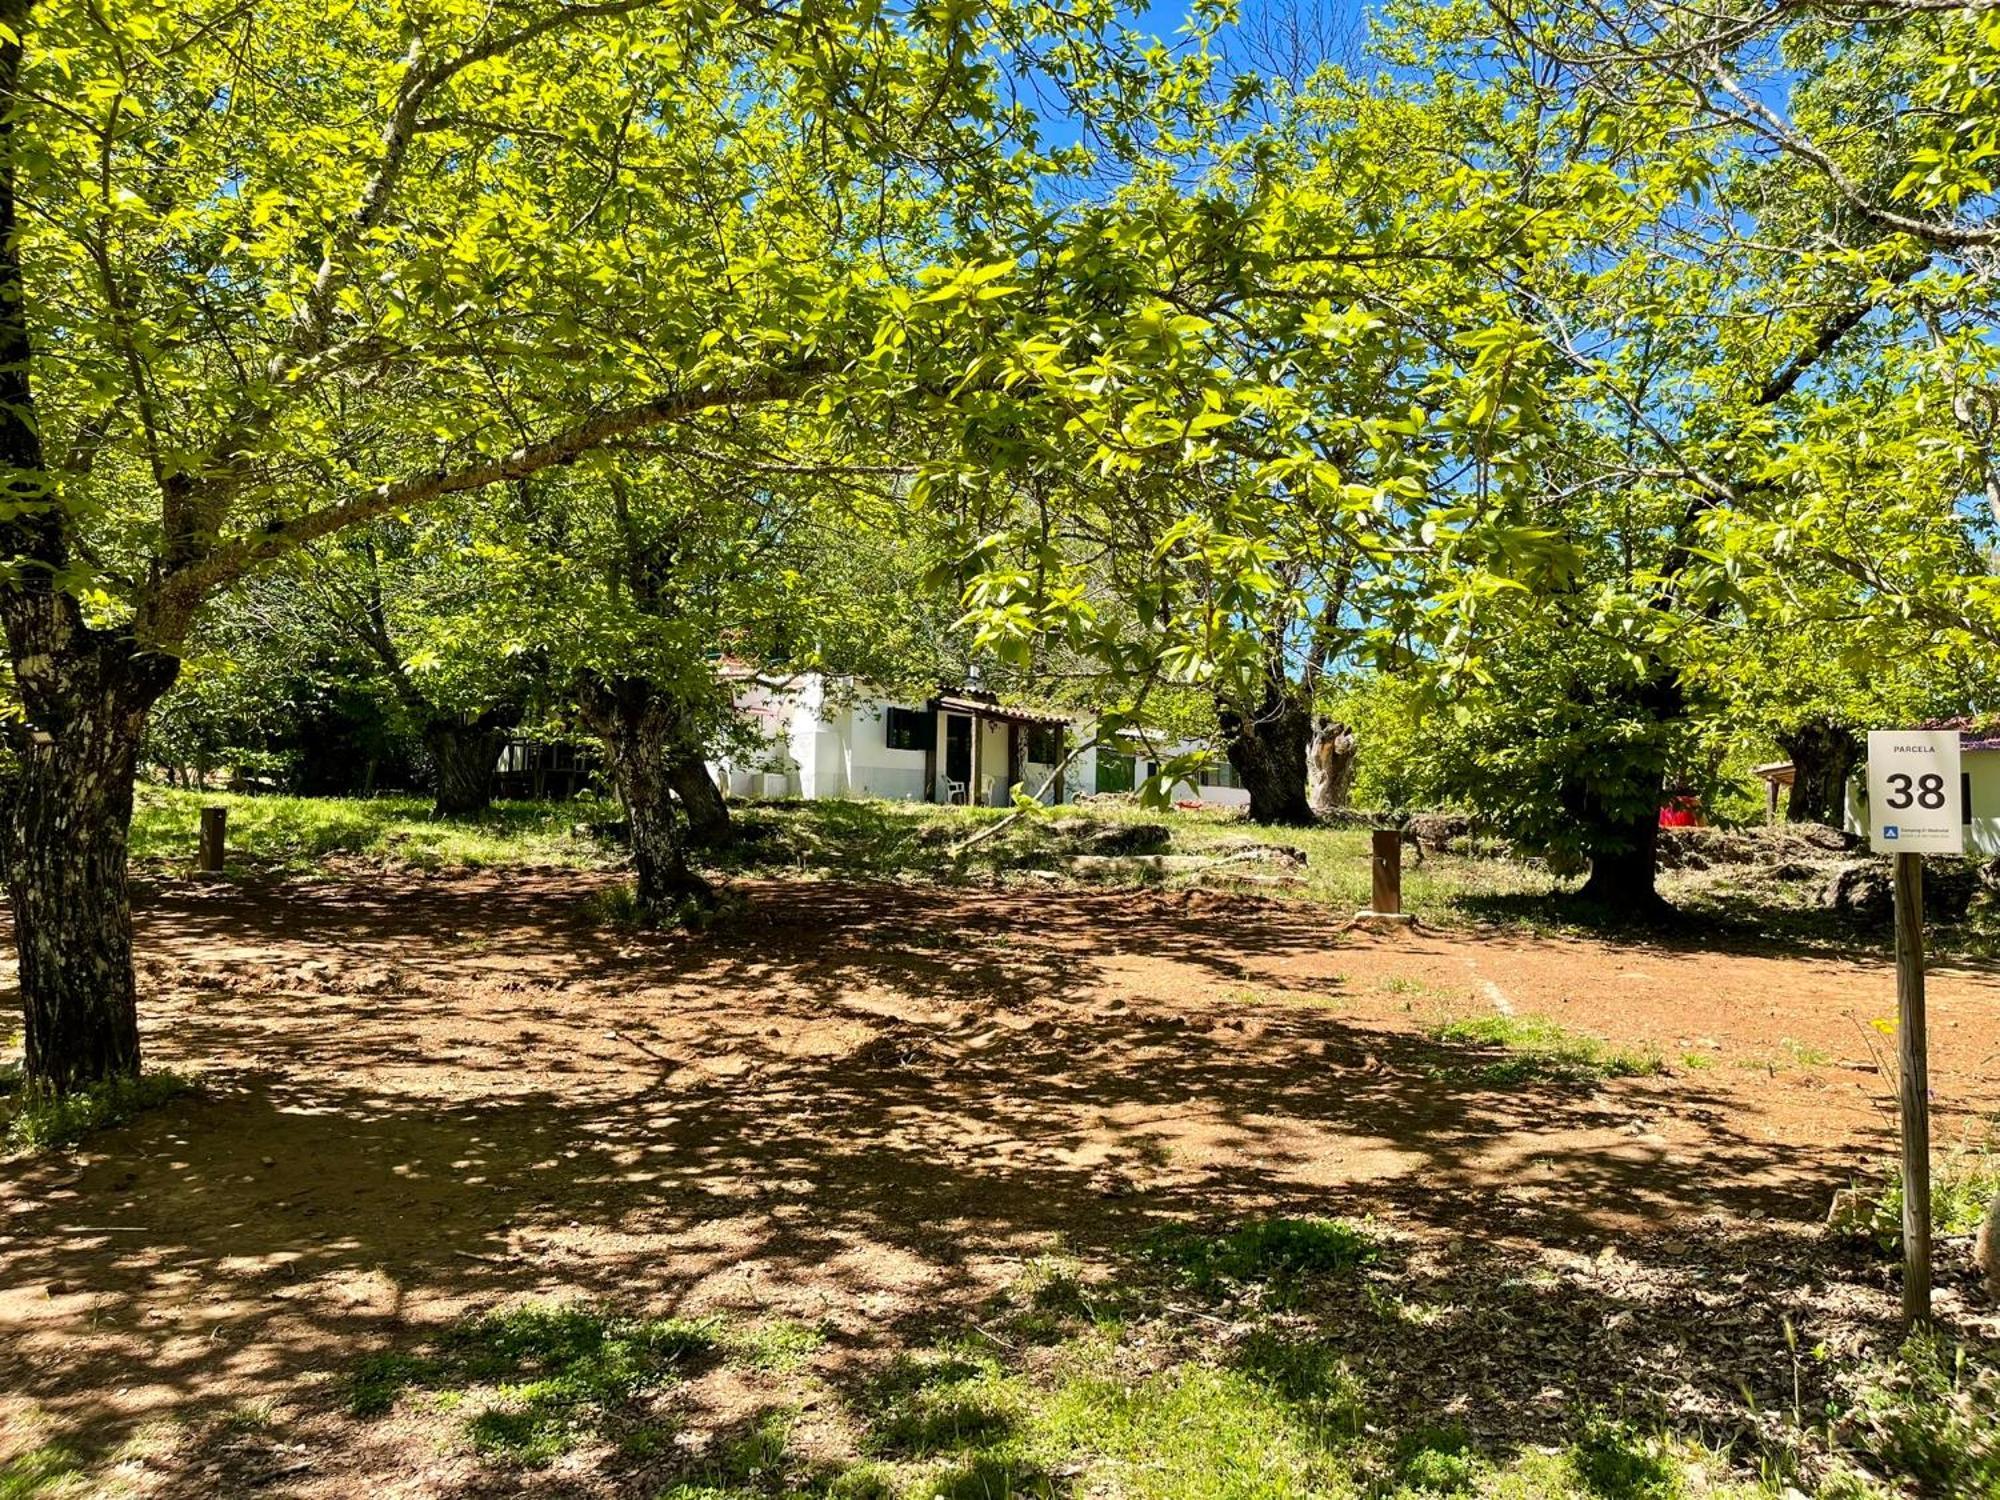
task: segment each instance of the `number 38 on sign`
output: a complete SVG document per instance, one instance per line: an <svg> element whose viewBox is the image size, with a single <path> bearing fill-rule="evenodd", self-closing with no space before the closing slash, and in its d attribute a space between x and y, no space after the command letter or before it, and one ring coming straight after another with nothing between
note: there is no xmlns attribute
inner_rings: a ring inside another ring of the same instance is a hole
<svg viewBox="0 0 2000 1500"><path fill-rule="evenodd" d="M1959 733L1954 731L1871 731L1868 736L1868 808L1872 847L1881 853L1962 854L1964 845Z"/></svg>

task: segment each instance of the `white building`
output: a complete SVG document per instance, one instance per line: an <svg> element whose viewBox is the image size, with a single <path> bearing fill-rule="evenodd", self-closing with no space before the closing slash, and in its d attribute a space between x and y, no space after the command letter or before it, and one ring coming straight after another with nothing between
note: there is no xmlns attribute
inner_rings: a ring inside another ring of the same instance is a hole
<svg viewBox="0 0 2000 1500"><path fill-rule="evenodd" d="M1130 790L1153 769L1143 754L1122 755L1091 745L1062 765L1074 747L1092 736L1090 720L1005 704L975 689L941 693L921 702L889 698L866 686L812 672L774 683L744 673L736 705L757 731L758 747L712 767L729 796L814 799L848 797L1005 806L1016 783L1054 803L1074 801L1079 794ZM1174 789L1175 800L1229 806L1248 804L1220 756L1198 788L1182 781Z"/></svg>

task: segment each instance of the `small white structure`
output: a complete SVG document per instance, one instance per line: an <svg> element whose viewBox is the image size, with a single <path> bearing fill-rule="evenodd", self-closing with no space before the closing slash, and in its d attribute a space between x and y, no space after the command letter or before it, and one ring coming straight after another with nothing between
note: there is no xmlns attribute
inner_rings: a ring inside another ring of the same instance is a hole
<svg viewBox="0 0 2000 1500"><path fill-rule="evenodd" d="M1079 794L1131 790L1154 768L1142 755L1119 755L1092 745L1062 765L1079 741L1092 737L1091 720L1001 703L994 695L969 688L913 702L889 697L864 684L811 672L774 682L740 670L736 706L756 730L757 748L711 767L729 796L815 799L852 797L1005 807L1016 783L1053 804L1074 801ZM1175 799L1236 807L1249 801L1220 759L1200 788L1177 783Z"/></svg>
<svg viewBox="0 0 2000 1500"><path fill-rule="evenodd" d="M2000 724L1973 725L1967 721L1946 721L1917 727L1938 730L1956 729L1960 732L1961 788L1966 857L2000 858ZM1867 839L1872 835L1864 775L1856 775L1848 782L1844 820L1845 830Z"/></svg>

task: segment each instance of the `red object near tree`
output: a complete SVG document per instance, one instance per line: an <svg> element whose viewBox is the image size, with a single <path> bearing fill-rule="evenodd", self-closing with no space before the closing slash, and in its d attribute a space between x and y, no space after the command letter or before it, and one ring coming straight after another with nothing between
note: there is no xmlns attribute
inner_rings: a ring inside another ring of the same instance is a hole
<svg viewBox="0 0 2000 1500"><path fill-rule="evenodd" d="M1682 796L1669 799L1662 808L1659 817L1659 826L1664 828L1703 826L1698 799L1692 796Z"/></svg>

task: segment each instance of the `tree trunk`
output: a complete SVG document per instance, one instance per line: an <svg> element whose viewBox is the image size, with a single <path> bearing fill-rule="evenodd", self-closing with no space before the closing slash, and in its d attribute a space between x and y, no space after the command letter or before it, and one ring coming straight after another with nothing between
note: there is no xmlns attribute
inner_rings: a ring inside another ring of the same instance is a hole
<svg viewBox="0 0 2000 1500"><path fill-rule="evenodd" d="M1794 764L1794 777L1787 805L1787 821L1819 823L1837 829L1844 827L1847 786L1860 755L1859 741L1851 730L1828 719L1812 720L1776 737L1777 742Z"/></svg>
<svg viewBox="0 0 2000 1500"><path fill-rule="evenodd" d="M678 799L687 825L687 839L694 848L719 849L730 841L732 830L728 805L699 753L687 753L675 759L668 770L669 783Z"/></svg>
<svg viewBox="0 0 2000 1500"><path fill-rule="evenodd" d="M1590 873L1581 892L1582 899L1614 909L1622 914L1643 915L1658 913L1667 905L1657 891L1658 811L1648 820L1631 822L1616 828L1607 826L1601 833L1601 842L1590 852Z"/></svg>
<svg viewBox="0 0 2000 1500"><path fill-rule="evenodd" d="M589 674L577 684L577 699L582 715L605 744L608 773L628 815L640 913L649 921L679 921L692 910L712 907L713 889L687 865L687 820L672 794L675 767L691 754L685 716L678 704L642 678L603 679Z"/></svg>
<svg viewBox="0 0 2000 1500"><path fill-rule="evenodd" d="M515 715L490 711L468 721L455 717L436 717L425 723L422 738L433 766L434 818L473 816L486 812L491 805L498 758Z"/></svg>
<svg viewBox="0 0 2000 1500"><path fill-rule="evenodd" d="M1315 816L1324 817L1349 805L1357 760L1357 739L1352 727L1317 714L1313 720L1310 748L1308 802Z"/></svg>
<svg viewBox="0 0 2000 1500"><path fill-rule="evenodd" d="M1584 851L1590 861L1590 873L1580 894L1583 899L1611 909L1621 915L1654 916L1667 908L1657 889L1659 818L1665 795L1665 766L1657 764L1633 771L1633 786L1620 790L1608 807L1600 791L1585 794L1581 815Z"/></svg>
<svg viewBox="0 0 2000 1500"><path fill-rule="evenodd" d="M1315 821L1307 795L1307 750L1312 716L1297 687L1281 679L1266 681L1262 701L1248 714L1234 704L1218 703L1218 713L1229 761L1250 796L1249 816L1254 822L1299 825Z"/></svg>
<svg viewBox="0 0 2000 1500"><path fill-rule="evenodd" d="M127 875L128 836L146 712L171 683L179 665L172 657L139 654L128 638L81 630L68 632L68 646L32 662L24 682L28 719L16 736L20 768L8 792L5 825L5 866L19 961L19 984L25 1023L26 1078L32 1087L61 1095L110 1077L138 1072L139 1050ZM20 634L36 634L25 610L8 611L17 662L22 657ZM45 621L65 614L52 600Z"/></svg>

